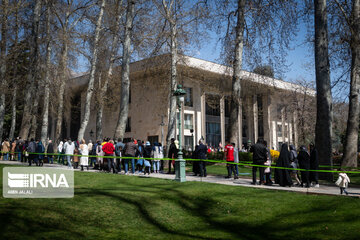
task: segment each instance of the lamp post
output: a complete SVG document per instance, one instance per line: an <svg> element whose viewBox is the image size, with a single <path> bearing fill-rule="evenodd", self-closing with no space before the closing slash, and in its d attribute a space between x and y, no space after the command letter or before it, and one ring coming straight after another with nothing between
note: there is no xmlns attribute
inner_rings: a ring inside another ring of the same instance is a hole
<svg viewBox="0 0 360 240"><path fill-rule="evenodd" d="M178 84L176 90L173 94L177 99L177 106L179 110L179 146L178 157L175 162L175 171L176 173L175 180L181 182L185 182L186 180L185 167L185 160L183 159L182 146L182 131L181 127L182 119L182 113L181 115L182 109L182 104L184 101L184 96L186 95L186 91L182 89L182 85Z"/></svg>

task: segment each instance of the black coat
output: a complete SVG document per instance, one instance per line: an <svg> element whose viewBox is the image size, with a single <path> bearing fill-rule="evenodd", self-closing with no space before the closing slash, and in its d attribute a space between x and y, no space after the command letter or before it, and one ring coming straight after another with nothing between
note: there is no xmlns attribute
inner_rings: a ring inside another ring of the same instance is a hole
<svg viewBox="0 0 360 240"><path fill-rule="evenodd" d="M198 160L199 159L206 159L207 157L207 147L203 144L199 144L195 150L195 154Z"/></svg>
<svg viewBox="0 0 360 240"><path fill-rule="evenodd" d="M54 153L54 150L53 143L49 143L48 147L47 148L47 153Z"/></svg>
<svg viewBox="0 0 360 240"><path fill-rule="evenodd" d="M169 146L169 151L168 158L172 158L174 155L174 158L175 160L178 156L178 150L175 144L176 143L171 143L170 148Z"/></svg>
<svg viewBox="0 0 360 240"><path fill-rule="evenodd" d="M308 169L306 170L310 169L310 157L308 153L309 152L304 151L300 151L298 155L298 159L299 165L301 169Z"/></svg>
<svg viewBox="0 0 360 240"><path fill-rule="evenodd" d="M281 186L291 186L292 184L292 180L290 175L290 171L292 170L285 169L281 169L275 168L275 183L279 184ZM290 153L288 150L287 145L286 143L282 145L280 154L276 164L277 167L291 168L290 161Z"/></svg>
<svg viewBox="0 0 360 240"><path fill-rule="evenodd" d="M252 146L251 145L250 152L254 153L253 154L253 163L256 164L263 164L267 159L267 150L265 146L266 145L260 144L262 143L258 143Z"/></svg>

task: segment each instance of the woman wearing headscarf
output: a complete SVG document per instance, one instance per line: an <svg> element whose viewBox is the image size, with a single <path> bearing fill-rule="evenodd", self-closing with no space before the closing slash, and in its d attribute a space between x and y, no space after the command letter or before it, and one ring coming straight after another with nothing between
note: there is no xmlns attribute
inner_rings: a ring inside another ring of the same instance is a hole
<svg viewBox="0 0 360 240"><path fill-rule="evenodd" d="M60 141L60 142L57 149L58 150L57 153L59 154L58 157L58 163L59 165L61 161L61 164L64 164L64 160L63 149L63 141Z"/></svg>
<svg viewBox="0 0 360 240"><path fill-rule="evenodd" d="M81 171L83 171L85 166L89 171L88 160L89 150L88 146L85 141L86 140L82 139L80 144L79 149L81 155L80 160Z"/></svg>
<svg viewBox="0 0 360 240"><path fill-rule="evenodd" d="M39 164L38 162L37 165L42 166L43 166L43 162L44 156L45 148L41 141L40 140L37 146L36 153L37 151L37 159L39 160Z"/></svg>
<svg viewBox="0 0 360 240"><path fill-rule="evenodd" d="M310 156L305 146L301 146L300 149L298 156L298 160L300 168L302 169L309 170L310 168ZM305 182L305 187L308 188L310 187L309 171L301 171L301 187L303 187Z"/></svg>
<svg viewBox="0 0 360 240"><path fill-rule="evenodd" d="M279 184L279 185L284 187L287 186L291 187L293 183L290 174L290 170L286 169L282 169L276 168L275 171L275 183ZM284 143L281 148L280 154L278 159L276 163L276 167L289 168L291 168L290 161L290 153L288 149L288 144Z"/></svg>
<svg viewBox="0 0 360 240"><path fill-rule="evenodd" d="M292 168L297 169L298 167L298 155L296 149L294 145L290 145L290 164ZM298 176L298 172L297 170L293 170L291 171L291 175L296 181L298 186L302 185L301 184L301 183Z"/></svg>

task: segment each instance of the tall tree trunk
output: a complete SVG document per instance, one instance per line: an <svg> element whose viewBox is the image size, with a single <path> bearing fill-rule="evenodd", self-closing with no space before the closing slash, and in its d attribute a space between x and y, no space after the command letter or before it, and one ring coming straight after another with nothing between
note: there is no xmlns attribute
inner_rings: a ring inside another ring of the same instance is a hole
<svg viewBox="0 0 360 240"><path fill-rule="evenodd" d="M228 137L230 141L235 143L239 141L237 140L242 138L238 135L239 131L238 130L238 119L239 109L241 97L241 74L242 64L243 42L243 38L245 18L245 0L238 0L237 19L236 32L234 61L233 66L232 89L232 96L231 101L230 116L228 130ZM242 146L242 142L239 142L238 145L240 147Z"/></svg>
<svg viewBox="0 0 360 240"><path fill-rule="evenodd" d="M120 20L122 16L121 12L122 4L123 0L118 0L117 3L115 24L115 29L114 29L112 42L110 50L110 58L109 67L107 72L104 78L104 84L102 88L101 85L101 75L99 78L99 87L100 91L98 101L98 108L96 122L96 135L97 139L101 139L103 138L102 129L102 122L104 106L104 98L107 91L108 87L109 80L112 74L114 62L115 62L115 58L117 50L118 40L120 25Z"/></svg>
<svg viewBox="0 0 360 240"><path fill-rule="evenodd" d="M346 134L344 152L342 166L347 167L357 167L358 163L357 159L358 147L359 123L359 95L360 73L360 9L360 0L353 0L352 4L351 27L351 37L350 46L352 55L351 68L350 92L349 97L349 107Z"/></svg>
<svg viewBox="0 0 360 240"><path fill-rule="evenodd" d="M68 77L67 67L68 63L68 32L69 20L70 12L68 8L65 14L65 23L62 30L63 31L62 42L62 47L60 65L60 70L59 77L60 83L58 99L58 107L56 125L55 138L56 144L60 143L61 139L62 127L64 108L64 97L66 81Z"/></svg>
<svg viewBox="0 0 360 240"><path fill-rule="evenodd" d="M11 105L12 111L11 126L10 128L9 139L14 139L15 128L16 124L16 107L17 89L17 85L16 80L14 80L15 82L13 92L12 101ZM15 71L14 71L15 73L17 72ZM16 69L16 66L15 67ZM15 76L16 78L16 75Z"/></svg>
<svg viewBox="0 0 360 240"><path fill-rule="evenodd" d="M38 94L40 86L39 86L35 89L37 89L36 94L35 92L34 100L31 117L31 126L29 134L29 138L36 138L38 124L37 122L38 118L39 104L39 94Z"/></svg>
<svg viewBox="0 0 360 240"><path fill-rule="evenodd" d="M58 98L58 107L56 124L56 128L55 137L56 143L59 143L61 140L62 124L63 120L64 104L64 99L65 87L68 74L67 73L68 50L68 43L66 39L65 39L63 43L63 47L61 55L61 61L60 65L61 67L59 79L60 81L59 93Z"/></svg>
<svg viewBox="0 0 360 240"><path fill-rule="evenodd" d="M45 76L44 90L43 107L42 125L41 132L41 140L44 144L48 134L48 130L49 108L49 91L50 79L51 57L51 30L50 32L51 25L50 21L51 11L51 1L47 0L45 1L46 5L46 42L47 46L46 51L46 55Z"/></svg>
<svg viewBox="0 0 360 240"><path fill-rule="evenodd" d="M39 44L38 40L39 32L39 24L41 12L41 0L36 0L34 8L32 28L32 31L30 39L30 52L31 66L30 71L28 75L26 90L24 101L24 108L21 127L19 136L23 139L28 139L29 131L31 126L33 102L33 95L37 94L35 90L35 85L38 78L39 70Z"/></svg>
<svg viewBox="0 0 360 240"><path fill-rule="evenodd" d="M129 104L130 72L131 43L131 38L133 22L135 5L135 1L133 0L128 1L126 17L125 36L124 35L123 52L122 66L121 77L121 97L119 117L115 131L114 138L123 138L125 133L126 125L128 117Z"/></svg>
<svg viewBox="0 0 360 240"><path fill-rule="evenodd" d="M177 45L177 26L175 21L170 21L171 35L171 64L170 68L171 74L170 78L169 101L170 99L169 105L169 109L168 130L166 139L167 147L168 145L167 150L168 150L171 143L171 138L175 138L176 132L176 114L177 100L175 95L174 97L174 92L176 91L177 85L177 64L178 60Z"/></svg>
<svg viewBox="0 0 360 240"><path fill-rule="evenodd" d="M103 87L102 89L101 84L102 75L103 74L99 73L98 80L98 87L99 91L97 101L97 108L96 123L96 137L97 141L98 139L102 140L103 139L102 128L102 121L104 101L103 99L104 97ZM105 84L104 85L105 87Z"/></svg>
<svg viewBox="0 0 360 240"><path fill-rule="evenodd" d="M91 66L89 81L88 86L85 103L84 115L78 134L78 141L80 141L83 139L85 131L89 121L90 113L90 109L91 101L94 89L94 84L96 68L98 49L99 36L101 28L103 15L105 6L105 0L102 0L99 15L97 20L95 32L94 47L92 55Z"/></svg>
<svg viewBox="0 0 360 240"><path fill-rule="evenodd" d="M0 58L0 89L1 87L0 94L0 142L2 142L3 128L4 124L5 108L5 100L6 78L6 53L7 31L7 27L8 23L7 18L8 18L7 14L8 8L8 0L4 0L3 2L2 0L2 10L1 27Z"/></svg>
<svg viewBox="0 0 360 240"><path fill-rule="evenodd" d="M14 85L12 103L12 115L10 131L9 137L10 139L14 139L15 130L16 124L16 114L17 116L16 107L16 103L18 84L18 76L17 78L18 70L18 64L17 57L18 59L18 54L16 54L15 57L15 63L13 75L14 76L13 83ZM19 25L19 20L18 13L20 5L19 3L18 3L15 9L15 30L14 28L15 35L14 44L14 48L17 49L18 45Z"/></svg>
<svg viewBox="0 0 360 240"><path fill-rule="evenodd" d="M330 78L330 67L328 53L328 36L327 19L326 0L314 0L315 10L315 58L316 80L317 102L317 114L315 136L315 144L318 151L318 156L320 165L332 165L332 100ZM321 178L332 179L332 174L325 173L327 174L319 174Z"/></svg>

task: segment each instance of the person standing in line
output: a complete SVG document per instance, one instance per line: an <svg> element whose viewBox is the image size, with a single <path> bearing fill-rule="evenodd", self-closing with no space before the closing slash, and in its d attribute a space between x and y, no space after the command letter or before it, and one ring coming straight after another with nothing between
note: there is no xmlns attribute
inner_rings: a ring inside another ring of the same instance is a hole
<svg viewBox="0 0 360 240"><path fill-rule="evenodd" d="M37 147L37 151L35 151L39 154L37 156L38 162L39 160L38 166L43 166L44 158L45 148L42 142L43 141L39 141Z"/></svg>
<svg viewBox="0 0 360 240"><path fill-rule="evenodd" d="M267 160L267 150L263 139L259 138L256 144L252 145L250 148L250 152L254 153L253 154L253 164L256 165L261 165L260 167L256 166L253 166L252 169L252 175L253 179L252 184L255 185L256 185L256 176L257 168L259 168L259 173L260 177L259 181L259 185L264 184L265 184L264 177L264 175L265 167L262 167Z"/></svg>
<svg viewBox="0 0 360 240"><path fill-rule="evenodd" d="M289 152L287 143L283 143L285 144L282 144L280 154L278 159L276 163L276 167L281 167L275 169L275 183L276 183L283 187L287 186L291 187L293 184L290 174L291 170L287 169L280 169L283 168L291 168L290 161L290 152Z"/></svg>
<svg viewBox="0 0 360 240"><path fill-rule="evenodd" d="M102 150L102 145L100 140L98 140L96 145L96 149L97 161L99 171L103 170L103 166L104 160L103 161L104 152Z"/></svg>
<svg viewBox="0 0 360 240"><path fill-rule="evenodd" d="M115 153L117 158L116 159L116 166L119 173L121 173L121 167L122 161L121 156L122 158L122 152L125 146L125 145L120 137L119 139L118 137L118 140L115 146Z"/></svg>
<svg viewBox="0 0 360 240"><path fill-rule="evenodd" d="M57 149L57 153L59 154L57 158L58 165L59 164L65 165L64 164L63 146L64 148L63 144L64 145L63 141L60 141L60 142Z"/></svg>
<svg viewBox="0 0 360 240"><path fill-rule="evenodd" d="M238 177L235 170L234 165L234 147L230 144L228 140L226 140L226 144L224 148L224 160L226 160L227 164L228 177L227 175L225 178L231 178L233 172L234 174L234 179L238 179Z"/></svg>
<svg viewBox="0 0 360 240"><path fill-rule="evenodd" d="M270 169L272 162L272 158L271 153L267 145L267 141L264 140L264 144L266 148L267 154L267 158L265 163L263 164L270 167L264 169L265 177L265 184L271 186L273 183L271 179L271 167Z"/></svg>
<svg viewBox="0 0 360 240"><path fill-rule="evenodd" d="M200 159L199 163L200 177L206 177L207 175L206 166L206 162L202 160L206 160L207 158L207 146L203 144L203 140L200 139L199 142L199 144L195 151L196 151L195 156L199 159Z"/></svg>
<svg viewBox="0 0 360 240"><path fill-rule="evenodd" d="M28 157L29 166L33 165L32 164L32 161L35 161L36 155L36 143L34 139L32 137L28 145L27 150L29 156Z"/></svg>
<svg viewBox="0 0 360 240"><path fill-rule="evenodd" d="M178 148L176 146L175 142L175 138L172 138L171 141L171 145L170 143L168 157L170 159L177 159L178 155ZM173 173L171 171L172 160L169 160L168 170L168 174L169 174ZM174 169L175 171L175 166Z"/></svg>
<svg viewBox="0 0 360 240"><path fill-rule="evenodd" d="M310 156L305 146L301 146L300 149L298 156L298 160L300 168L302 169L309 170L310 168ZM301 187L303 187L305 182L305 187L308 188L310 187L310 182L309 175L310 175L309 171L301 171Z"/></svg>
<svg viewBox="0 0 360 240"><path fill-rule="evenodd" d="M150 175L151 169L151 159L149 159L154 157L154 153L153 148L148 140L145 145L144 150L143 157L144 155L144 176L147 172L149 176ZM159 160L158 162L157 169L159 169ZM155 160L154 163L155 165ZM155 170L154 171L155 173Z"/></svg>
<svg viewBox="0 0 360 240"><path fill-rule="evenodd" d="M194 152L193 150L192 157L190 158L194 159L193 163L193 167L192 172L193 170L194 176L195 176L199 175L200 177L200 171L199 158L197 154L199 145L197 144L195 147Z"/></svg>
<svg viewBox="0 0 360 240"><path fill-rule="evenodd" d="M290 163L292 168L297 169L298 167L298 155L296 149L294 145L290 145ZM291 176L295 179L298 186L302 185L301 184L301 183L298 176L298 171L296 170L292 170L291 172Z"/></svg>
<svg viewBox="0 0 360 240"><path fill-rule="evenodd" d="M75 149L75 145L74 144L71 140L70 138L64 145L64 149L67 161L67 163L68 167L72 169L73 168L72 165L71 160L74 154Z"/></svg>
<svg viewBox="0 0 360 240"><path fill-rule="evenodd" d="M234 166L237 176L239 175L238 165L239 161L239 149L237 148L235 143L231 143L234 148L234 164L235 162Z"/></svg>
<svg viewBox="0 0 360 240"><path fill-rule="evenodd" d="M79 165L79 153L80 155L79 149L79 145L77 141L74 141L74 144L75 146L73 160L74 164L74 168L77 169Z"/></svg>
<svg viewBox="0 0 360 240"><path fill-rule="evenodd" d="M17 155L18 157L17 159L20 163L22 160L22 156L24 145L23 140L22 142L21 138L18 138L16 148Z"/></svg>
<svg viewBox="0 0 360 240"><path fill-rule="evenodd" d="M89 171L89 166L88 164L89 160L88 154L89 156L89 149L87 144L86 146L86 142L85 139L82 139L79 147L79 151L81 155L80 161L81 171L83 171L85 166Z"/></svg>
<svg viewBox="0 0 360 240"><path fill-rule="evenodd" d="M142 141L141 140L137 140L138 146L139 151L136 153L136 157L138 158L136 162L136 169L140 175L141 172L142 174L142 170L144 163L144 158L143 160L144 154L144 146Z"/></svg>
<svg viewBox="0 0 360 240"><path fill-rule="evenodd" d="M11 160L14 161L15 161L15 156L16 142L14 138L11 143Z"/></svg>
<svg viewBox="0 0 360 240"><path fill-rule="evenodd" d="M2 144L2 151L3 159L4 161L8 161L9 159L10 144L8 139L5 139L3 143Z"/></svg>
<svg viewBox="0 0 360 240"><path fill-rule="evenodd" d="M160 171L160 162L164 157L163 153L163 149L160 143L155 142L154 145L153 153L154 153L153 169L154 173L159 173Z"/></svg>
<svg viewBox="0 0 360 240"><path fill-rule="evenodd" d="M114 165L114 153L115 151L114 142L115 141L111 140L109 141L108 141L103 145L102 150L104 153L107 160L108 172L110 173L113 168L113 174L117 173L116 169Z"/></svg>
<svg viewBox="0 0 360 240"><path fill-rule="evenodd" d="M125 174L128 175L128 169L129 159L131 159L132 169L132 174L136 173L135 172L135 156L136 154L139 150L137 144L135 144L135 140L132 138L130 139L132 140L125 144L124 150L124 154L126 158L125 160L124 158L125 168Z"/></svg>
<svg viewBox="0 0 360 240"><path fill-rule="evenodd" d="M48 162L49 163L53 164L54 152L54 147L52 141L53 140L49 140L47 148L47 152L46 150L47 154Z"/></svg>
<svg viewBox="0 0 360 240"><path fill-rule="evenodd" d="M309 147L310 147L310 169L313 170L317 170L319 169L319 165L318 152L314 144L312 142ZM311 185L317 188L319 187L318 178L318 172L316 171L311 171L310 174L310 181Z"/></svg>
<svg viewBox="0 0 360 240"><path fill-rule="evenodd" d="M88 150L88 155L92 155L91 156L95 155L92 150L93 150L93 145L92 140L89 140L89 143L87 144ZM88 160L90 160L90 164L92 167L93 161L93 157L88 157ZM89 162L88 165L89 167Z"/></svg>

